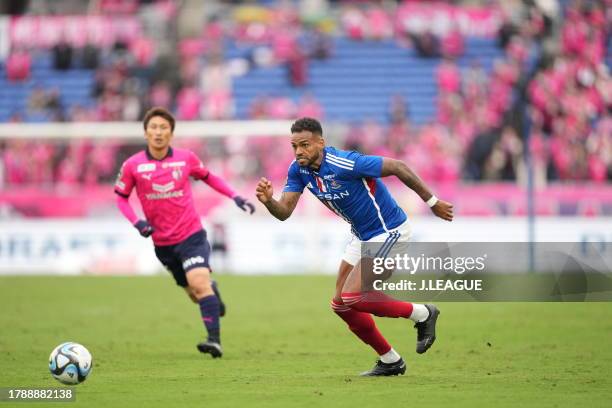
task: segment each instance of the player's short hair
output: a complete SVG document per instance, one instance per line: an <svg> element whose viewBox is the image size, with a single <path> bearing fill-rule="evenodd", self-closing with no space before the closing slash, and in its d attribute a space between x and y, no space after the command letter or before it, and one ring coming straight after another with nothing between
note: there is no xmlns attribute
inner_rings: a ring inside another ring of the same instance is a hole
<svg viewBox="0 0 612 408"><path fill-rule="evenodd" d="M169 122L172 131L174 131L175 125L175 119L171 113L166 109L162 107L153 107L146 112L143 119L143 126L146 131L149 122L152 118L158 116L163 118Z"/></svg>
<svg viewBox="0 0 612 408"><path fill-rule="evenodd" d="M304 131L309 131L314 134L323 135L323 131L320 122L315 119L307 117L303 117L295 121L291 127L291 133L298 133Z"/></svg>

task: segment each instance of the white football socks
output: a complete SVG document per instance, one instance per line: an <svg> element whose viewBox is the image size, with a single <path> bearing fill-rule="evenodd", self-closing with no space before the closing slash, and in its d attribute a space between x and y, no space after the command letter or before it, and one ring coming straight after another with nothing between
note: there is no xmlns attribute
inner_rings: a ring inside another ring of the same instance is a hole
<svg viewBox="0 0 612 408"><path fill-rule="evenodd" d="M419 304L413 303L413 310L409 318L413 321L416 322L422 322L426 320L429 316L429 310L423 304Z"/></svg>
<svg viewBox="0 0 612 408"><path fill-rule="evenodd" d="M401 356L392 348L388 352L382 355L380 355L380 359L383 363L387 364L391 364L396 362L400 360Z"/></svg>

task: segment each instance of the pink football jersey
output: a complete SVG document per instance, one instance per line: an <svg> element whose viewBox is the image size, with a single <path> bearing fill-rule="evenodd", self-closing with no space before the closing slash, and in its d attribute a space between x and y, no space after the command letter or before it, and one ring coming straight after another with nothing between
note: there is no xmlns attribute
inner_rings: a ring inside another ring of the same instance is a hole
<svg viewBox="0 0 612 408"><path fill-rule="evenodd" d="M155 245L172 245L182 241L203 227L195 209L190 182L190 177L204 181L209 174L208 170L192 151L181 149L170 149L166 157L160 160L154 159L147 150L137 153L126 160L121 167L115 186L115 192L125 197L129 196L135 187L147 221L154 227L155 231L152 236Z"/></svg>

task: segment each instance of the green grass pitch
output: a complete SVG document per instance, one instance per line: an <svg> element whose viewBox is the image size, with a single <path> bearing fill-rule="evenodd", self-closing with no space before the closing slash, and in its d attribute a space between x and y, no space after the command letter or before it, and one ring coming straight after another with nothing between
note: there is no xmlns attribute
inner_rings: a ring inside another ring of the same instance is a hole
<svg viewBox="0 0 612 408"><path fill-rule="evenodd" d="M441 303L437 343L424 355L415 354L415 332L410 321L395 319L376 319L383 332L408 363L406 376L389 378L360 378L356 374L371 367L377 356L348 331L344 323L331 312L329 305L335 278L318 276L245 277L217 275L229 314L221 320L225 356L217 361L198 354L194 345L205 336L197 308L168 277L0 277L0 387L60 387L47 370L48 353L58 344L68 340L83 343L94 355L94 370L86 382L77 386L77 401L52 406L85 407L365 407L608 407L612 406L612 303ZM37 406L41 404L19 403L18 407ZM12 404L0 401L0 408Z"/></svg>

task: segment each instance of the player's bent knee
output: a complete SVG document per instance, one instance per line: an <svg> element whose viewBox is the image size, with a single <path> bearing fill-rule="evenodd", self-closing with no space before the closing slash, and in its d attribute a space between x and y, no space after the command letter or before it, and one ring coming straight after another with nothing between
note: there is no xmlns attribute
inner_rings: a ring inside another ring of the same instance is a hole
<svg viewBox="0 0 612 408"><path fill-rule="evenodd" d="M342 301L345 306L350 307L362 300L362 294L359 292L343 292L342 295Z"/></svg>
<svg viewBox="0 0 612 408"><path fill-rule="evenodd" d="M349 306L348 306L343 303L341 298L339 299L335 297L331 301L330 305L332 310L336 313L343 313L347 312L351 310Z"/></svg>
<svg viewBox="0 0 612 408"><path fill-rule="evenodd" d="M208 268L194 268L194 269L187 271L186 275L190 291L198 301L203 298L214 294L211 283L210 276L210 272Z"/></svg>

